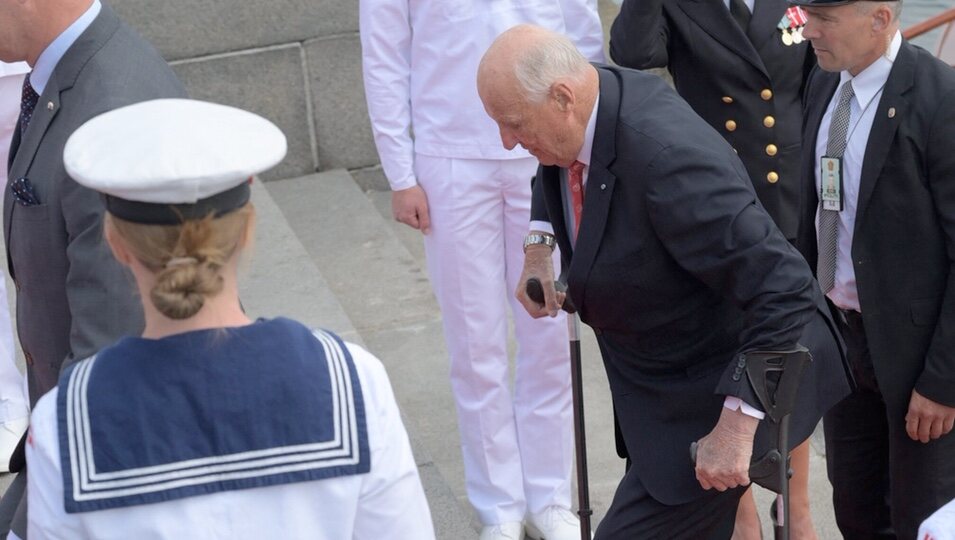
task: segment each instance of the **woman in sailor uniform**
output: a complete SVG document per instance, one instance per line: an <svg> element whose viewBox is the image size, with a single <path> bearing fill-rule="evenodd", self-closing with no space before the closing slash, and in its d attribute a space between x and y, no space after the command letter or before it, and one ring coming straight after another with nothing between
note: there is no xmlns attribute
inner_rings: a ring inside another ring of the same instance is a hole
<svg viewBox="0 0 955 540"><path fill-rule="evenodd" d="M286 151L285 136L269 121L238 109L190 100L156 100L118 109L90 120L68 140L63 161L74 180L103 194L108 213L103 230L116 258L130 269L143 302L146 324L142 337L128 337L63 371L58 387L41 399L34 410L26 452L28 463L29 538L170 539L434 539L430 516L409 443L385 370L375 356L327 331L313 330L286 318L251 320L240 306L236 277L239 258L252 235L254 218L248 178L279 163Z"/></svg>

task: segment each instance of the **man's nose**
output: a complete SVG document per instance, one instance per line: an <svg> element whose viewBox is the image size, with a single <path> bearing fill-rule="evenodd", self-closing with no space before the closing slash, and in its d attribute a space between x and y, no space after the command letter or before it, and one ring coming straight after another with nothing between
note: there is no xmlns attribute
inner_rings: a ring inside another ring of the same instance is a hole
<svg viewBox="0 0 955 540"><path fill-rule="evenodd" d="M500 131L500 136L504 147L508 150L514 149L519 142L518 138L511 133L507 130L502 128Z"/></svg>
<svg viewBox="0 0 955 540"><path fill-rule="evenodd" d="M819 38L819 34L816 29L816 24L810 17L809 19L802 29L802 33L804 38L810 40Z"/></svg>

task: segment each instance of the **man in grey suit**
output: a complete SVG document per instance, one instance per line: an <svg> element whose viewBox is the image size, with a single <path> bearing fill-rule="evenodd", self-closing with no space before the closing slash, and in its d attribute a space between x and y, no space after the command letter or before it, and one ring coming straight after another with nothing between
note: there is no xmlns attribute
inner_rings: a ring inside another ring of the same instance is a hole
<svg viewBox="0 0 955 540"><path fill-rule="evenodd" d="M8 164L9 176L4 199L4 233L10 274L16 285L17 332L26 358L31 404L56 385L61 365L90 356L123 335L138 335L143 325L139 301L125 284L130 278L112 258L102 235L103 203L97 194L75 183L65 172L62 156L66 140L83 122L106 111L140 101L166 97L185 97L184 89L161 56L99 0L20 0L0 3L0 61L26 61L34 70L25 81L19 126L13 136ZM5 519L21 477L0 503L0 530ZM24 536L18 526L23 508L14 522L14 531Z"/></svg>

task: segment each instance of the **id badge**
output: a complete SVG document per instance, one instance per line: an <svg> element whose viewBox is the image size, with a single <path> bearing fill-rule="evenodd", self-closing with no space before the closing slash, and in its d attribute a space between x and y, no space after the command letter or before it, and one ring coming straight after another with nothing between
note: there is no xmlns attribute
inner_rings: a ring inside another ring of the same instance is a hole
<svg viewBox="0 0 955 540"><path fill-rule="evenodd" d="M842 174L842 158L834 157L821 157L821 168L822 172L821 179L820 199L824 210L842 211L843 207Z"/></svg>

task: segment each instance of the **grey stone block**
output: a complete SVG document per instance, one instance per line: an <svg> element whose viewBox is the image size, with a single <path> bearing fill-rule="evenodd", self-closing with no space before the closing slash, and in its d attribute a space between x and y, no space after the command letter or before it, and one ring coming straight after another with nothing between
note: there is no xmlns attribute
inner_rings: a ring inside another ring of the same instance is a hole
<svg viewBox="0 0 955 540"><path fill-rule="evenodd" d="M274 122L285 134L288 140L288 154L280 164L262 176L263 180L300 176L314 172L316 165L313 149L311 129L307 112L307 96L303 71L302 48L297 44L239 54L223 55L173 63L173 68L184 83L191 97L234 106L254 112Z"/></svg>
<svg viewBox="0 0 955 540"><path fill-rule="evenodd" d="M390 195L390 186L380 166L375 166L370 168L351 170L350 172L355 181L361 189L367 192L371 191L378 192L386 192Z"/></svg>
<svg viewBox="0 0 955 540"><path fill-rule="evenodd" d="M233 0L113 0L109 3L123 18L141 33L169 60L189 58L211 54L303 41L314 38L358 31L358 2L354 0L283 0L240 2Z"/></svg>
<svg viewBox="0 0 955 540"><path fill-rule="evenodd" d="M305 45L318 150L318 161L320 170L343 168L352 169L371 166L379 162L372 136L366 105L361 73L361 57L359 39L357 35L309 41Z"/></svg>
<svg viewBox="0 0 955 540"><path fill-rule="evenodd" d="M255 241L241 269L239 280L242 304L252 318L284 316L297 320L310 327L330 329L349 341L362 344L361 338L309 255L289 226L282 213L261 183L254 183L252 189L252 201L256 208L257 218Z"/></svg>

